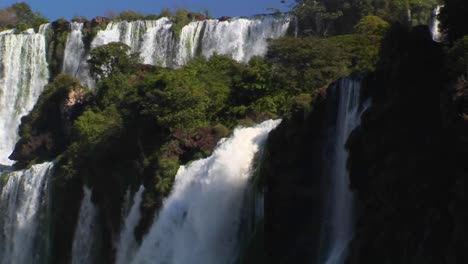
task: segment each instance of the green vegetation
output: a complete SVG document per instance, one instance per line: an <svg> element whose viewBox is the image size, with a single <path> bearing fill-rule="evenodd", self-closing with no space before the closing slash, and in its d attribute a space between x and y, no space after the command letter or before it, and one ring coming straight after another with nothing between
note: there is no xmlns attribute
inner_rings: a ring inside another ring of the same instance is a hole
<svg viewBox="0 0 468 264"><path fill-rule="evenodd" d="M7 183L9 179L10 175L9 173L2 173L0 181L0 184L1 182L0 187L1 187L5 186ZM1 191L1 188L0 189Z"/></svg>
<svg viewBox="0 0 468 264"><path fill-rule="evenodd" d="M56 142L60 142L60 151L53 151L48 157L60 154L57 172L63 180L78 179L94 187L97 192L109 192L106 188L109 182L116 182L113 197L120 197L126 186L144 181L146 188L144 205L148 208L157 208L171 189L175 174L180 165L209 155L220 138L226 136L237 125L252 125L268 118L288 117L297 112L306 113L313 109L313 102L319 91L341 76L375 70L381 42L389 27L388 23L376 16L367 16L358 21L348 34L325 38L301 36L297 38L287 37L271 41L266 58L254 57L246 64L237 62L225 56L215 55L210 58L197 57L180 69L169 69L140 64L138 54L130 54L130 48L122 43L113 43L93 49L88 60L91 74L97 82L97 88L90 93L82 92L79 108L69 116L67 128L56 127L49 131L41 125L53 120L60 124L61 117L52 113L55 107L64 105L68 95L77 89L84 91L71 76L58 75L48 87L35 109L24 121L20 131L23 143L27 145L46 133L58 136ZM49 65L58 72L68 29L68 21L60 20L53 23L53 30L48 35L48 47ZM203 19L205 15L182 10L173 13L167 10L161 14L175 20L174 31L179 34L183 26L196 19ZM115 21L145 19L149 18L133 11L125 11L114 17ZM85 39L94 34L100 26L89 27L85 25ZM334 11L334 15L321 17L334 20L341 15L340 11ZM326 12L323 6L315 6L313 12ZM89 23L83 18L78 17L73 20ZM302 10L305 16L312 11Z"/></svg>
<svg viewBox="0 0 468 264"><path fill-rule="evenodd" d="M62 18L55 21L51 24L51 29L47 30L46 35L47 45L46 43L47 53L47 60L49 67L50 73L50 80L52 80L61 72L62 68L63 61L66 43L69 31L69 22Z"/></svg>
<svg viewBox="0 0 468 264"><path fill-rule="evenodd" d="M272 41L267 57L273 66L274 83L282 88L281 90L287 90L291 91L293 95L312 92L327 85L341 76L346 76L351 74L374 71L378 59L381 42L385 34L389 27L388 23L377 17L364 17L356 26L357 34L342 35L328 38L307 37L303 38L284 38Z"/></svg>
<svg viewBox="0 0 468 264"><path fill-rule="evenodd" d="M326 36L344 34L350 33L357 22L364 17L372 15L377 16L391 23L398 23L410 26L414 26L423 24L427 25L430 21L433 8L442 1L434 0L342 0L338 1L312 0L297 0L292 12L299 18L299 26L303 35Z"/></svg>
<svg viewBox="0 0 468 264"><path fill-rule="evenodd" d="M33 28L38 31L39 26L43 24L48 22L48 20L38 12L33 12L29 5L24 2L19 2L21 3L16 3L9 7L0 10L0 30L7 29L16 29L19 33L29 28Z"/></svg>
<svg viewBox="0 0 468 264"><path fill-rule="evenodd" d="M99 80L106 78L123 74L129 74L133 72L133 67L138 60L138 54L129 54L131 48L122 43L116 42L109 43L110 44L93 49L90 54L91 58L87 61L90 65L90 72L93 77Z"/></svg>
<svg viewBox="0 0 468 264"><path fill-rule="evenodd" d="M300 30L298 37L289 36L271 41L265 58L255 57L245 64L217 54L209 58L197 57L181 68L170 69L140 64L138 54L131 54L129 46L119 43L111 43L90 51L90 70L97 83L95 91L88 91L70 76L59 74L69 25L65 20L55 21L47 35L48 60L53 81L49 84L32 112L22 120L20 131L21 139L12 157L22 161L23 165L58 158L55 172L59 191L66 193L67 187L75 191L72 201L63 202L61 215L68 215L67 205L79 200L82 184L92 186L95 198L111 217L114 226L119 226L121 199L129 187L145 185L142 223L137 229L137 237L141 238L151 223L151 216L170 192L178 166L209 155L221 137L226 137L236 125L249 126L270 118L284 118L284 122L270 137L264 160L258 161L260 168L255 178L255 186L260 190L271 175L279 175L275 187L292 194L297 191L290 180L303 177L298 170L291 174L292 164L308 164L310 151L318 142L301 143L300 138L318 137L323 122L326 88L340 77L356 74L376 72L393 78L395 72L409 80L428 54L440 47L431 42L414 60L404 60L424 46L410 46L414 43L423 44L428 35L427 28L413 26L427 23L437 0L343 0L327 1L297 0L293 12L298 17ZM468 39L466 29L454 26L448 32L451 42L445 45L446 64L453 79L459 77L461 90L466 89ZM178 36L184 26L192 21L206 18L208 14L194 13L187 10L170 11L165 9L160 15L145 15L127 10L114 17L112 21L128 21L168 17L174 21L173 31ZM81 17L75 17L73 21L85 22L84 39L88 50L92 39L110 21L105 19L95 25ZM457 24L466 17L454 7L457 0L449 0L441 18L445 26ZM245 256L245 261L258 262L264 261L263 256L256 254L261 247L262 228L252 239ZM314 231L313 219L306 219L297 226L297 231L303 232L302 226ZM395 82L394 87L405 87L405 94L420 83ZM9 16L0 16L0 25L22 27L17 21L4 23ZM40 21L30 14L30 25ZM387 90L381 89L382 98L388 98ZM418 90L411 95L421 94L425 94L426 90ZM422 110L416 119L428 115ZM319 158L322 153L313 153L314 157ZM287 214L281 223L288 223ZM307 170L320 172L316 167ZM398 127L407 128L410 123ZM412 14L409 22L408 9Z"/></svg>
<svg viewBox="0 0 468 264"><path fill-rule="evenodd" d="M55 157L65 150L70 141L71 125L72 120L82 113L81 105L86 101L87 95L86 91L75 78L65 74L59 74L54 81L48 84L39 98L33 109L28 115L23 117L19 130L20 141L17 144L11 158L21 161L16 165L26 166L30 164L44 161Z"/></svg>

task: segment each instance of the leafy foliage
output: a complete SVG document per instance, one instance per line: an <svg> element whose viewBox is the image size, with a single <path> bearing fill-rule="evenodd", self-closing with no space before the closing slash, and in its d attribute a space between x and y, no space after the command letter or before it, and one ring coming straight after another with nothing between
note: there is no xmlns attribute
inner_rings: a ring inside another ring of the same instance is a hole
<svg viewBox="0 0 468 264"><path fill-rule="evenodd" d="M413 26L423 24L428 25L431 19L432 12L436 5L441 3L437 0L335 0L331 1L321 0L296 0L293 10L299 20L299 25L303 35L327 36L341 34L348 34L352 32L355 24L365 16L377 16L392 23L399 23L404 25Z"/></svg>
<svg viewBox="0 0 468 264"><path fill-rule="evenodd" d="M22 166L34 161L38 162L53 158L65 150L70 141L71 122L82 112L82 104L86 101L87 97L86 91L75 78L65 74L60 74L54 80L46 86L33 109L28 115L22 117L19 132L20 139L10 157L12 159L22 161L18 165Z"/></svg>
<svg viewBox="0 0 468 264"><path fill-rule="evenodd" d="M29 28L33 28L38 29L40 25L48 22L48 20L38 12L33 12L31 8L27 3L23 2L18 2L9 7L4 9L0 9L0 29L13 28L20 32L25 30Z"/></svg>
<svg viewBox="0 0 468 264"><path fill-rule="evenodd" d="M377 16L366 16L359 21L355 27L356 31L361 34L372 35L378 35L383 36L387 32L390 27L390 24L379 17Z"/></svg>
<svg viewBox="0 0 468 264"><path fill-rule="evenodd" d="M49 78L52 80L61 72L62 68L63 61L66 43L69 31L69 22L62 18L55 21L51 24L51 29L46 31L47 49L47 60L51 77Z"/></svg>
<svg viewBox="0 0 468 264"><path fill-rule="evenodd" d="M138 54L129 54L130 50L130 47L122 43L118 42L113 42L106 45L98 47L94 49L89 53L91 58L87 61L90 65L90 72L92 76L98 80L104 78L119 74L127 74L133 71L133 66L138 60Z"/></svg>

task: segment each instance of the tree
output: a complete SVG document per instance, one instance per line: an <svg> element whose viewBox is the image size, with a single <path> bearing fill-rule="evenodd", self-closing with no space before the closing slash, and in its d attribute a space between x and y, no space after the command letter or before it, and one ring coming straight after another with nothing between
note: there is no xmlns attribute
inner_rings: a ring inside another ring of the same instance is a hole
<svg viewBox="0 0 468 264"><path fill-rule="evenodd" d="M362 18L355 27L356 31L361 34L372 35L378 35L382 36L389 30L390 26L390 24L379 17L375 16L367 16L363 18Z"/></svg>
<svg viewBox="0 0 468 264"><path fill-rule="evenodd" d="M328 36L336 19L343 15L342 11L330 12L320 1L312 0L297 0L294 9L293 13L298 17L300 25L304 34L309 35L324 36Z"/></svg>
<svg viewBox="0 0 468 264"><path fill-rule="evenodd" d="M75 137L82 147L93 147L99 144L104 142L111 137L116 135L122 130L123 126L122 119L119 113L115 107L108 107L102 112L96 112L92 110L87 110L78 118L74 124L74 129Z"/></svg>
<svg viewBox="0 0 468 264"><path fill-rule="evenodd" d="M139 60L138 54L130 54L130 47L122 43L118 42L114 42L98 47L92 50L90 54L91 58L87 61L90 66L90 72L94 78L98 80L109 77L115 74L121 73L122 74L128 74L134 71L135 67Z"/></svg>
<svg viewBox="0 0 468 264"><path fill-rule="evenodd" d="M33 12L31 8L28 4L24 2L19 2L21 3L16 3L9 7L4 9L0 9L0 28L15 28L19 31L22 31L28 28L35 28L37 29L40 25L48 22L48 20L38 12Z"/></svg>

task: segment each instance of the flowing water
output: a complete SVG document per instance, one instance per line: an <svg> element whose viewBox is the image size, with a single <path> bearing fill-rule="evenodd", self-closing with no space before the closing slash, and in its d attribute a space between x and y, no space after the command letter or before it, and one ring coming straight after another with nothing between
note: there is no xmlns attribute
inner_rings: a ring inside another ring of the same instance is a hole
<svg viewBox="0 0 468 264"><path fill-rule="evenodd" d="M96 248L97 218L97 210L93 203L91 199L92 195L92 191L88 188L84 186L84 195L81 204L77 226L75 231L73 243L72 248L72 264L81 264L88 263L90 264L95 263L95 258L97 253Z"/></svg>
<svg viewBox="0 0 468 264"><path fill-rule="evenodd" d="M334 124L330 134L328 155L330 159L328 167L327 179L329 183L326 196L325 207L325 221L322 230L322 237L321 258L319 263L334 264L339 264L343 263L346 256L346 249L349 242L352 238L354 230L354 196L350 189L349 175L346 166L348 155L345 144L350 134L360 123L361 114L369 107L369 102L362 103L361 98L361 81L356 79L348 78L341 78L332 88L332 102L335 102L331 108L333 115Z"/></svg>
<svg viewBox="0 0 468 264"><path fill-rule="evenodd" d="M0 219L0 264L44 264L48 263L49 246L49 239L47 229L48 225L49 201L49 178L52 167L52 163L43 163L45 164L33 165L30 169L19 171L2 173L0 187L2 184L0 199L0 211L3 215Z"/></svg>
<svg viewBox="0 0 468 264"><path fill-rule="evenodd" d="M22 116L27 114L33 107L48 81L49 74L46 59L46 46L44 33L50 24L46 24L41 26L39 34L34 34L32 30L22 34L12 34L14 31L3 31L0 35L0 164L7 165L11 165L12 161L8 159L18 139L18 135L17 130Z"/></svg>
<svg viewBox="0 0 468 264"><path fill-rule="evenodd" d="M145 188L141 186L137 193L134 195L133 204L124 222L124 225L121 232L118 246L117 247L117 253L116 264L128 264L132 259L138 248L138 245L134 235L134 231L137 226L139 222L141 217L140 208L142 200L142 196Z"/></svg>
<svg viewBox="0 0 468 264"><path fill-rule="evenodd" d="M64 59L63 63L62 72L66 73L73 76L79 80L83 85L90 88L94 88L94 82L89 73L89 67L87 61L88 57L86 53L85 46L83 39L83 32L82 34L84 23L78 23L74 22L70 24L70 32L68 35L64 53Z"/></svg>
<svg viewBox="0 0 468 264"><path fill-rule="evenodd" d="M434 41L439 42L443 41L443 35L441 31L440 24L439 16L440 12L443 7L443 5L438 5L434 10L432 16L432 21L430 26L432 37Z"/></svg>
<svg viewBox="0 0 468 264"><path fill-rule="evenodd" d="M238 244L238 237L243 199L251 174L254 157L265 141L270 131L276 127L280 121L274 121L270 120L254 127L236 129L231 137L220 142L211 156L205 159L195 161L186 167L182 166L179 170L171 193L164 203L163 207L144 240L132 264L188 264L208 264L231 263L237 258Z"/></svg>
<svg viewBox="0 0 468 264"><path fill-rule="evenodd" d="M98 32L91 45L93 48L113 42L121 42L130 46L132 52L139 52L143 63L167 67L176 67L184 65L191 59L198 55L209 57L216 53L230 56L237 61L246 62L254 56L263 56L267 50L267 40L285 36L293 18L287 15L277 15L275 16L259 16L251 18L238 18L222 21L212 19L208 20L192 22L182 28L179 36L173 32L173 22L167 18L162 18L158 20L112 22L107 25L106 29Z"/></svg>

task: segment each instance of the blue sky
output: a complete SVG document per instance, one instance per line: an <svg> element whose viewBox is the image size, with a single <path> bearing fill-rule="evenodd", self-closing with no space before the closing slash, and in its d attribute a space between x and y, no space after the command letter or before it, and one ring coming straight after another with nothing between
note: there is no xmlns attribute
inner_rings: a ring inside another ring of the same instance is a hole
<svg viewBox="0 0 468 264"><path fill-rule="evenodd" d="M194 11L198 11L208 9L212 17L229 16L248 16L256 14L268 13L267 8L271 7L280 9L284 11L287 10L287 4L283 4L278 0L80 0L76 1L66 0L25 0L35 11L39 11L48 18L52 20L62 17L69 19L75 16L85 16L90 18L101 15L104 15L110 11L117 12L124 10L133 10L148 14L149 13L158 13L164 8L176 9L181 8L186 8ZM0 7L5 7L20 1L4 0L0 0ZM292 1L288 0L287 3Z"/></svg>

